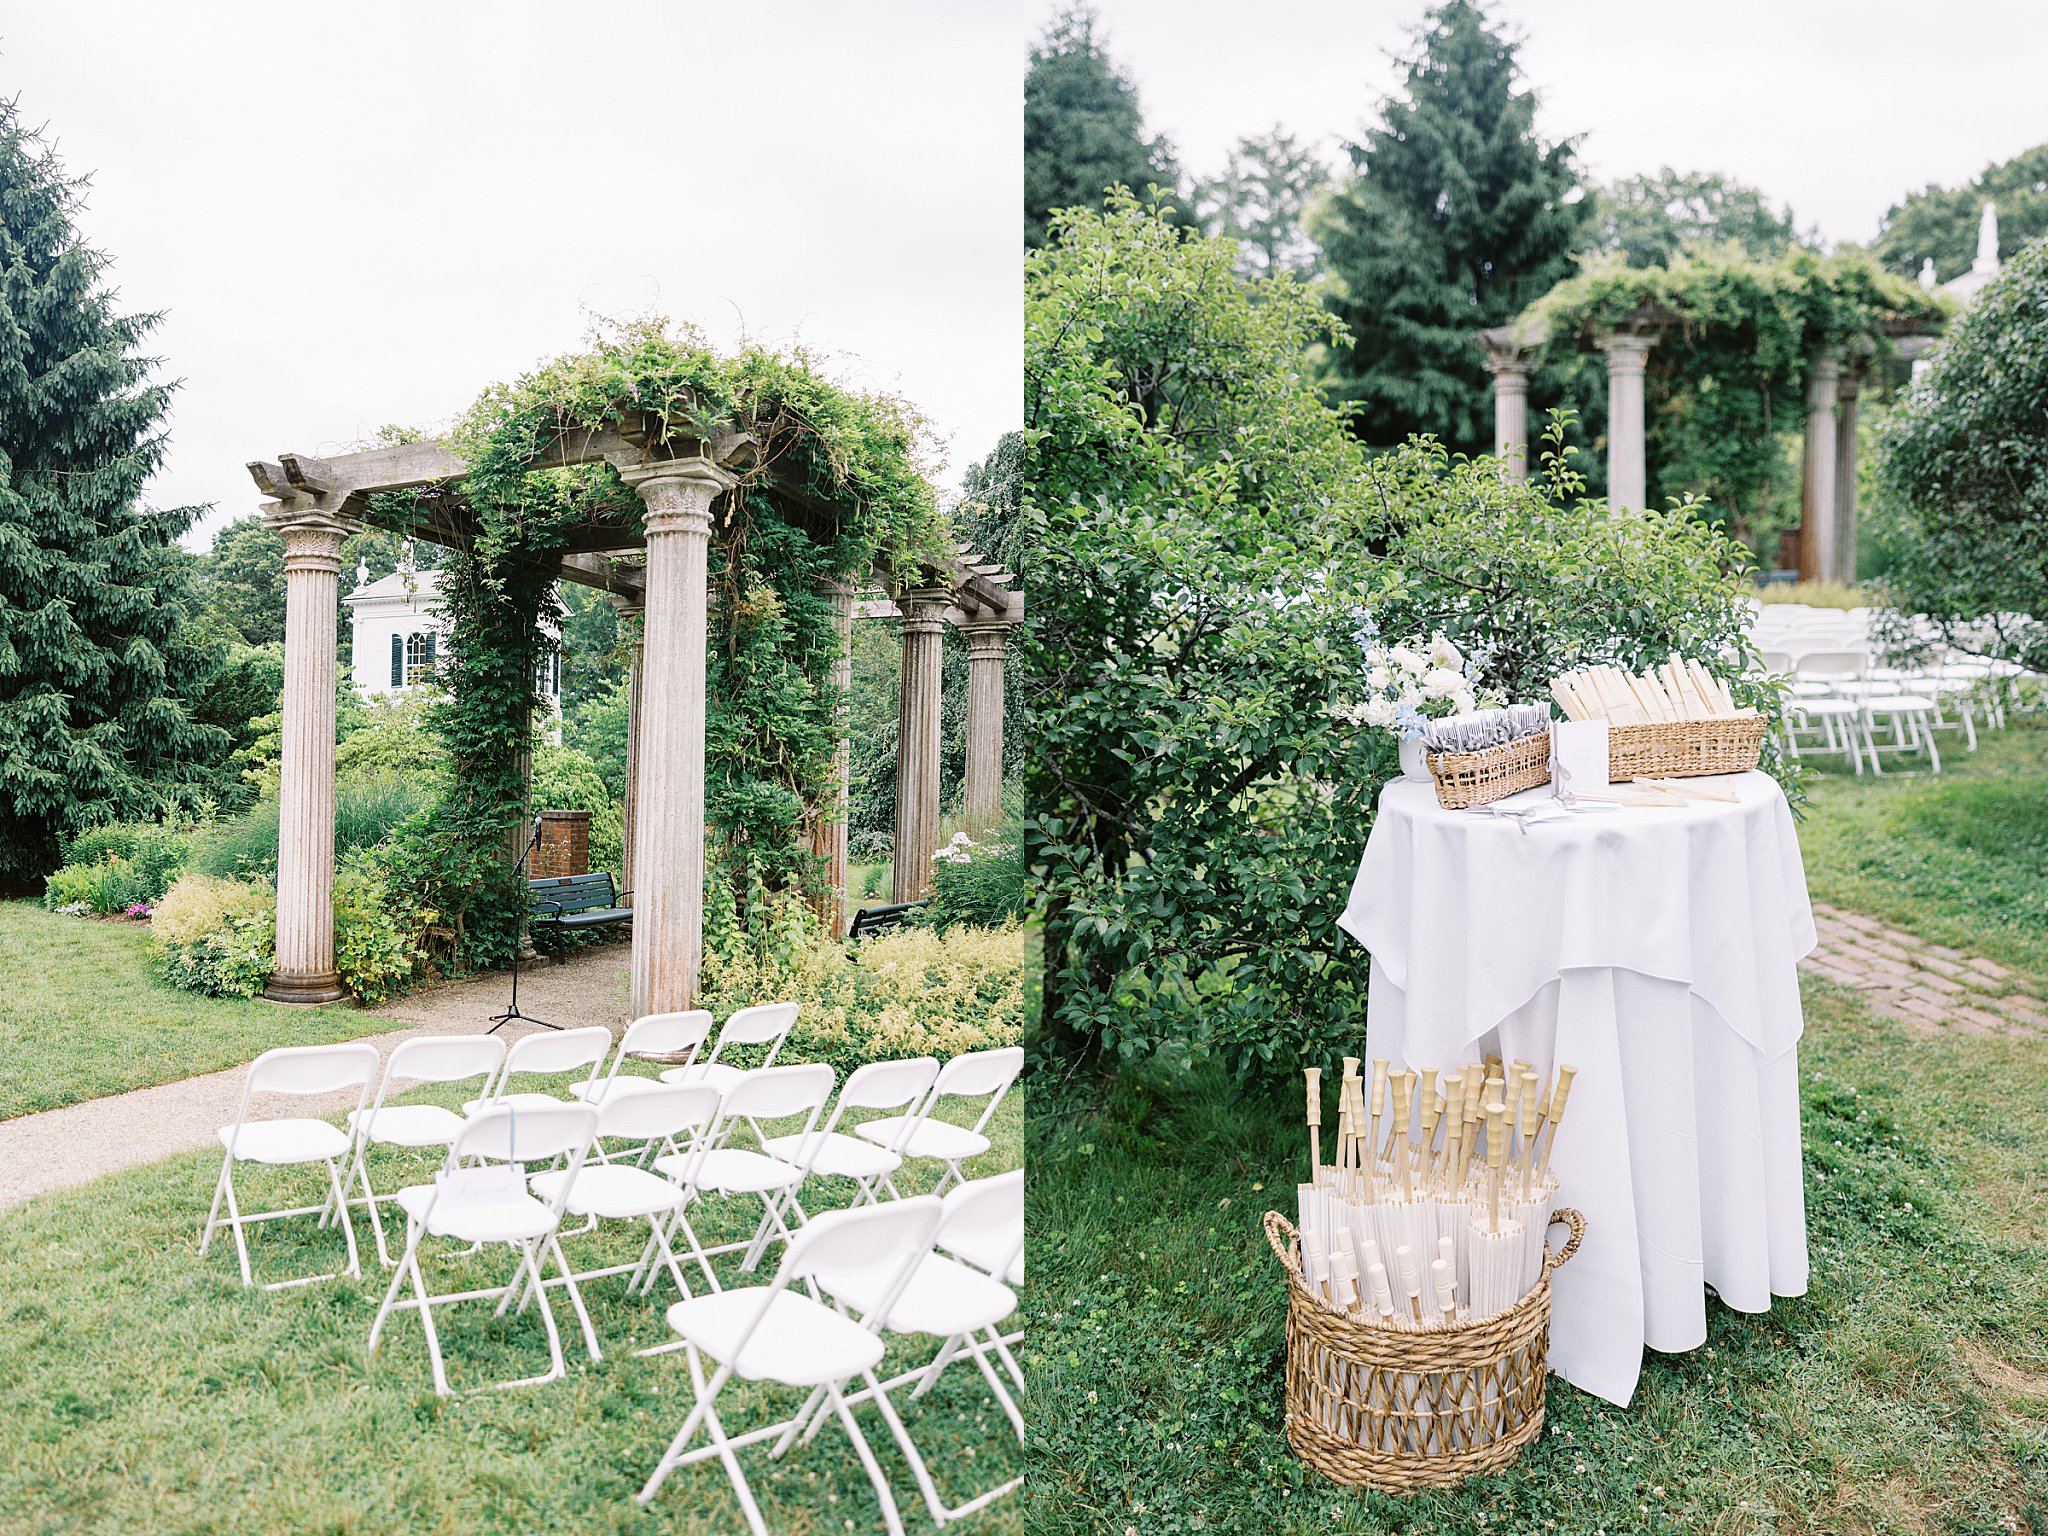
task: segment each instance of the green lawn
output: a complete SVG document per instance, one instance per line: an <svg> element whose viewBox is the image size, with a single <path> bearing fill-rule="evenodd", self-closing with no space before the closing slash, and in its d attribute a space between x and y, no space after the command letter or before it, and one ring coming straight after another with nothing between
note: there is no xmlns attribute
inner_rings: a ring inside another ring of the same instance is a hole
<svg viewBox="0 0 2048 1536"><path fill-rule="evenodd" d="M208 998L162 985L151 974L146 953L147 931L141 926L52 915L31 902L0 902L0 1054L9 1066L0 1076L0 1119L244 1064L271 1046L326 1043L399 1027L400 1022L365 1013L348 1003L313 1009L284 1007L254 1000Z"/></svg>
<svg viewBox="0 0 2048 1536"><path fill-rule="evenodd" d="M373 1360L363 1347L385 1283L370 1254L371 1278L269 1294L242 1290L225 1240L202 1261L194 1250L219 1162L200 1152L37 1201L0 1218L0 1494L1 1533L432 1533L735 1533L745 1526L716 1461L676 1471L648 1511L632 1500L690 1403L682 1354L636 1360L631 1350L665 1340L664 1299L625 1298L620 1280L595 1282L588 1293L607 1360L590 1364L565 1301L559 1307L571 1374L548 1386L437 1399L416 1315L398 1316ZM777 1469L762 1445L740 1453L772 1529L794 1535L882 1530L878 1506L845 1437L834 1425ZM1013 1435L969 1362L904 1412L945 1493L955 1501L1016 1475L1023 1463ZM534 1317L495 1323L483 1304L436 1310L455 1386L545 1369L546 1349ZM334 1238L278 1223L256 1240L259 1279L334 1267ZM930 1528L914 1484L877 1411L858 1410L911 1528ZM802 1394L752 1387L721 1394L719 1411L733 1434L796 1408ZM1018 1166L1022 1118L1013 1096L996 1121L996 1148L973 1173ZM433 1265L436 1290L499 1281L503 1256ZM1014 1497L962 1523L964 1531L1014 1534L1024 1527ZM752 1229L745 1201L698 1225L706 1241ZM892 1349L892 1370L927 1360L934 1345L919 1339ZM588 1237L568 1240L578 1265L608 1248ZM623 1236L608 1251L638 1250Z"/></svg>
<svg viewBox="0 0 2048 1536"><path fill-rule="evenodd" d="M1308 1472L1288 1452L1281 1429L1284 1288L1258 1224L1269 1207L1292 1213L1294 1183L1302 1176L1298 1093L1232 1102L1212 1078L1145 1083L1127 1074L1100 1108L1033 1088L1031 1233L1032 1527L1048 1536L1189 1533L1463 1532L1984 1533L2048 1530L2048 1092L2048 1043L1986 1038L1916 1039L1839 989L1811 986L1802 1063L1813 1274L1810 1295L1752 1318L1709 1303L1709 1346L1683 1356L1648 1355L1636 1403L1622 1412L1552 1379L1547 1429L1507 1473L1407 1499L1350 1494Z"/></svg>
<svg viewBox="0 0 2048 1536"><path fill-rule="evenodd" d="M1985 734L1974 755L1945 735L1942 775L1855 777L1841 771L1815 775L1800 835L1812 897L1889 921L1928 939L2048 977L2048 719L2015 717L2007 730Z"/></svg>

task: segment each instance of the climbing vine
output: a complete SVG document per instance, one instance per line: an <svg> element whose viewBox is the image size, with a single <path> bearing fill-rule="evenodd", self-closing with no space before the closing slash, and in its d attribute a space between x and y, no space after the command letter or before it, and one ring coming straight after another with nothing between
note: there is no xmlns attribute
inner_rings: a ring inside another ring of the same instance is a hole
<svg viewBox="0 0 2048 1536"><path fill-rule="evenodd" d="M1532 396L1538 406L1560 403L1583 410L1586 430L1596 440L1605 430L1604 359L1589 347L1600 329L1640 327L1657 335L1646 370L1646 418L1650 500L1658 506L1691 495L1702 500L1701 513L1742 539L1769 565L1777 531L1798 521L1799 466L1795 448L1783 439L1801 429L1809 359L1822 346L1869 358L1870 377L1885 380L1893 357L1892 335L1900 329L1941 324L1942 302L1853 249L1824 257L1800 248L1768 260L1723 247L1686 251L1666 267L1630 268L1619 259L1597 261L1534 303L1518 323L1526 335L1541 337ZM1599 455L1589 455L1589 468L1599 474Z"/></svg>
<svg viewBox="0 0 2048 1536"><path fill-rule="evenodd" d="M392 850L397 873L450 918L455 964L499 963L517 938L520 898L506 850L526 820L524 768L544 636L540 621L562 556L583 528L616 527L627 543L641 529L642 501L608 463L531 468L556 441L636 421L653 432L649 447L740 431L753 435L754 461L714 510L707 690L707 949L788 928L793 912L820 893L823 869L809 850L811 833L835 808L838 695L830 675L839 640L825 581L861 581L884 559L902 565L946 554L949 534L925 470L926 427L906 402L839 387L812 356L752 348L721 356L696 333L653 319L606 328L588 348L483 393L451 435L466 468L458 485L378 498L378 520L421 519L443 501L466 529L442 586L455 638L442 678L449 691L435 721L454 762L454 787L441 804L404 827Z"/></svg>

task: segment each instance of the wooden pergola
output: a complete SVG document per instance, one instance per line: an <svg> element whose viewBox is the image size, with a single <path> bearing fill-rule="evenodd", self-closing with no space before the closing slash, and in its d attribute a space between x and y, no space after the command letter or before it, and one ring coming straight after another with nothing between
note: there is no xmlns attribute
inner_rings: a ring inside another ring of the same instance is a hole
<svg viewBox="0 0 2048 1536"><path fill-rule="evenodd" d="M691 1007L700 970L705 866L705 744L709 549L714 508L744 477L795 526L824 537L846 516L763 451L762 441L742 426L705 435L674 432L666 420L642 416L606 430L565 433L532 459L533 469L608 462L641 499L640 516L591 521L573 531L559 560L559 578L606 591L624 616L640 618L631 677L624 883L633 893L632 1010L635 1016ZM372 525L436 544L463 548L477 531L476 515L461 492L465 464L447 443L436 439L326 457L287 453L248 466L265 500L262 518L284 538L286 605L276 958L266 997L298 1003L329 1002L344 995L335 967L333 915L337 627L342 546L349 536ZM834 679L843 690L850 678L854 616L900 616L902 653L893 897L908 902L928 892L939 819L940 671L945 625L960 629L971 657L964 815L972 826L995 820L1001 779L1005 640L1025 614L1013 579L963 547L943 562L920 560L881 573L886 596L834 586L841 638ZM847 875L847 748L841 739L837 815L818 824L812 846L829 867L835 924L843 921ZM403 521L373 509L370 498L396 490L425 490Z"/></svg>

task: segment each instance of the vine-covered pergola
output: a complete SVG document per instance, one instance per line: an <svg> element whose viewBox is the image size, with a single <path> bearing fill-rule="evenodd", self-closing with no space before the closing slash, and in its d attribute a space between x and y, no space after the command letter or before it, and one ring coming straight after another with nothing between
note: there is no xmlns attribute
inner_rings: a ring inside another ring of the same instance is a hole
<svg viewBox="0 0 2048 1536"><path fill-rule="evenodd" d="M1947 312L1940 301L1857 252L1822 258L1804 250L1770 261L1732 251L1689 252L1667 268L1631 268L1616 262L1596 265L1556 286L1509 325L1475 333L1494 384L1495 451L1510 474L1526 474L1530 378L1548 354L1595 350L1604 355L1607 386L1607 473L1609 502L1618 507L1644 508L1648 499L1646 387L1657 347L1684 354L1667 372L1667 393L1706 385L1749 392L1769 421L1773 404L1790 414L1803 411L1804 448L1796 564L1802 580L1854 581L1858 523L1857 410L1861 388L1885 353L1913 360L1939 335Z"/></svg>
<svg viewBox="0 0 2048 1536"><path fill-rule="evenodd" d="M821 496L817 478L775 448L744 410L717 421L702 400L669 401L660 412L605 408L601 424L544 433L519 467L528 471L607 465L637 498L638 509L594 505L591 516L552 528L540 576L602 589L634 625L622 883L634 908L631 1000L635 1016L691 1006L702 959L706 862L707 634L713 606L708 576L715 528L731 524L734 494L767 497L784 524L825 541L858 509ZM326 1002L344 994L335 970L334 903L337 614L343 541L368 525L460 550L476 549L490 510L472 498L475 457L438 438L324 457L289 452L248 466L264 497L263 520L285 540L286 624L275 969L265 995L284 1002ZM857 614L900 618L902 652L894 897L911 901L927 892L939 818L942 632L951 623L966 639L970 667L964 817L983 826L997 817L1001 778L1005 640L1024 616L1023 597L1007 574L957 546L949 551L883 551L872 572L878 591L850 581L823 582L837 616L839 643L830 681L842 696L851 676L850 630ZM842 922L847 878L845 744L841 728L835 813L816 817L809 837L829 880L828 921ZM515 827L527 818L523 803L501 820Z"/></svg>

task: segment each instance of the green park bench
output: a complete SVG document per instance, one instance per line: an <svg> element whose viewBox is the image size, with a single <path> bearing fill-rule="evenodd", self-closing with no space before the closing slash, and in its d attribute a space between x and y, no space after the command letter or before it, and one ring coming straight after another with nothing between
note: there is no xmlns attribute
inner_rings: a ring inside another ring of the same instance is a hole
<svg viewBox="0 0 2048 1536"><path fill-rule="evenodd" d="M530 921L536 932L544 928L555 935L558 955L562 947L561 937L568 932L631 923L633 910L620 905L620 895L608 870L576 875L529 880L528 884Z"/></svg>
<svg viewBox="0 0 2048 1536"><path fill-rule="evenodd" d="M905 924L911 912L926 905L923 900L861 909L856 913L848 933L848 941L856 941Z"/></svg>

